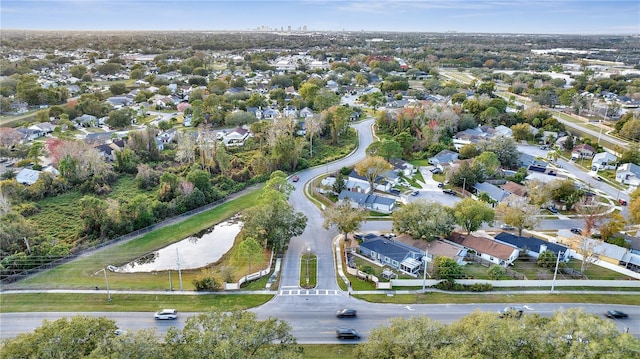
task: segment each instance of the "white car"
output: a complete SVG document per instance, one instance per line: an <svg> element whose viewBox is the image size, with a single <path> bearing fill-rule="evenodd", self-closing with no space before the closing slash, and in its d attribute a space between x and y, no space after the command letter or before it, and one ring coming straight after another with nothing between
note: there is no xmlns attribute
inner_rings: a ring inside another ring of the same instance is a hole
<svg viewBox="0 0 640 359"><path fill-rule="evenodd" d="M172 320L177 318L177 310L173 309L163 309L162 311L156 312L153 317L157 320Z"/></svg>

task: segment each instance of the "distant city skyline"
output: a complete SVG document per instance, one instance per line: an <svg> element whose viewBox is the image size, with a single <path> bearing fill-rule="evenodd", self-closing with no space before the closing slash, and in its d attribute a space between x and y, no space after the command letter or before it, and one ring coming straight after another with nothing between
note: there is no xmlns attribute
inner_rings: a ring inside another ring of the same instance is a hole
<svg viewBox="0 0 640 359"><path fill-rule="evenodd" d="M374 0L345 1L329 0L249 1L243 0L229 1L207 0L176 1L160 0L54 0L45 1L24 0L3 0L0 4L0 29L45 30L101 30L105 31L128 30L220 30L235 31L246 30L325 31L465 32L480 33L561 34L640 34L640 0L608 1L550 0L525 1L517 0L446 0L442 1L416 0L401 1L395 0L378 1Z"/></svg>

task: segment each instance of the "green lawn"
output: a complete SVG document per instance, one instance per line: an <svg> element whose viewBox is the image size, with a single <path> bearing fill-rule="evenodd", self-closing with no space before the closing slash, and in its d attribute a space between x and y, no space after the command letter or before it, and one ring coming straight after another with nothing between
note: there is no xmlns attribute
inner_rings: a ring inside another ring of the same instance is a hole
<svg viewBox="0 0 640 359"><path fill-rule="evenodd" d="M353 353L356 347L356 344L313 344L315 345L308 344L301 345L304 349L304 353L303 357L306 359L314 359L337 358L349 358L353 357Z"/></svg>
<svg viewBox="0 0 640 359"><path fill-rule="evenodd" d="M218 294L204 295L169 295L111 294L112 301L107 301L106 294L72 294L32 293L30 294L0 294L0 304L3 313L16 312L153 312L163 308L176 308L180 311L198 312L216 309L226 311L247 309L261 305L271 300L273 296L264 294L248 295L222 295Z"/></svg>
<svg viewBox="0 0 640 359"><path fill-rule="evenodd" d="M458 304L481 303L588 303L617 304L640 305L640 296L627 294L614 295L608 294L564 294L560 292L539 294L508 294L503 293L470 295L451 294L434 292L435 293L398 295L387 295L386 293L361 295L354 295L354 297L370 302L375 303L412 304Z"/></svg>
<svg viewBox="0 0 640 359"><path fill-rule="evenodd" d="M300 287L308 289L315 288L317 284L317 256L312 254L308 256L304 254L301 258L300 277Z"/></svg>

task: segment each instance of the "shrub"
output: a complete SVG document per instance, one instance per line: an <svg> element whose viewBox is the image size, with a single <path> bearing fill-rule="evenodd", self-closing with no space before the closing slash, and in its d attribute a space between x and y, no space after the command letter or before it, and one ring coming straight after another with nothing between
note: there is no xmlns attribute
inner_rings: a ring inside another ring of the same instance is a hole
<svg viewBox="0 0 640 359"><path fill-rule="evenodd" d="M214 278L208 273L203 273L192 281L196 291L208 291L217 290L219 287Z"/></svg>

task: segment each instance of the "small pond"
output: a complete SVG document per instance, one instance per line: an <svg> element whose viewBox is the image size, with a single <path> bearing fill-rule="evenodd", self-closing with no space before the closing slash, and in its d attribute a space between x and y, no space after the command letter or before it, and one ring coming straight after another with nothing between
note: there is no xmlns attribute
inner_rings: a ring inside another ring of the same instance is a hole
<svg viewBox="0 0 640 359"><path fill-rule="evenodd" d="M178 270L178 255L181 270L200 268L217 261L232 248L235 239L241 229L241 222L236 218L232 218L215 226L193 236L187 238L156 251L147 254L130 263L120 267L116 267L110 266L109 269L115 272L124 273L161 271L174 270Z"/></svg>

